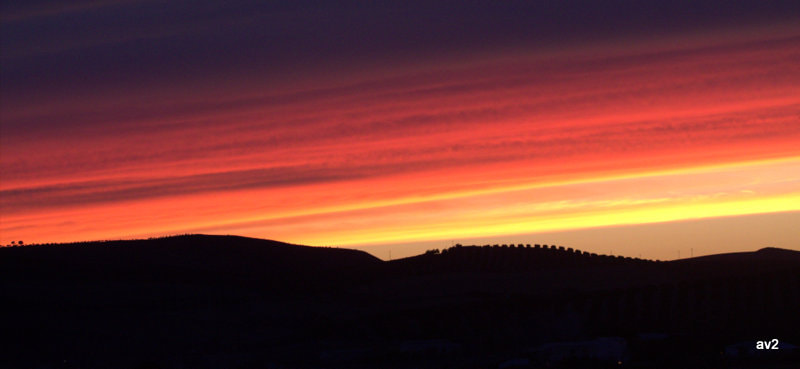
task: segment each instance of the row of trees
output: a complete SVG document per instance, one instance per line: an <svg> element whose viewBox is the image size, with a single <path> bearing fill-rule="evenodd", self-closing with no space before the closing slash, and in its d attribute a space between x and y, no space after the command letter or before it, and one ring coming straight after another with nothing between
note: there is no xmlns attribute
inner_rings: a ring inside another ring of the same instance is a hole
<svg viewBox="0 0 800 369"><path fill-rule="evenodd" d="M21 241L11 241L11 243L7 245L5 246L7 247L11 247L24 246L24 242L20 240Z"/></svg>
<svg viewBox="0 0 800 369"><path fill-rule="evenodd" d="M424 255L442 255L454 253L460 250L477 249L485 249L528 250L557 251L566 254L570 254L593 258L598 257L606 259L620 259L634 261L655 261L636 257L631 257L619 255L616 256L593 253L577 249L554 245L526 244L491 244L468 246L464 246L459 243L449 248L441 249L431 249L426 251Z"/></svg>
<svg viewBox="0 0 800 369"><path fill-rule="evenodd" d="M572 248L566 248L563 246L550 245L552 246L536 244L532 246L531 244L495 244L493 245L487 244L480 246L479 244L471 247L496 248L516 248L521 249L526 248L528 249L533 248L538 249L566 251L572 253L582 253L580 250L575 250ZM435 249L427 250L424 254L438 254L447 252L448 250L457 249L463 247L463 245L459 243L451 247L443 250ZM587 254L589 253L583 252L583 253Z"/></svg>

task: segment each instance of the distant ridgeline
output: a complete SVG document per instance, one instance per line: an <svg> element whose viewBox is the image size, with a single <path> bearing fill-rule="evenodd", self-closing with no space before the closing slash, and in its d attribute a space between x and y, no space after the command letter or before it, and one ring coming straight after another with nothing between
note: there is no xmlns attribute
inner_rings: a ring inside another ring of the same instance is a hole
<svg viewBox="0 0 800 369"><path fill-rule="evenodd" d="M314 247L290 244L276 241L233 236L197 235L183 235L135 240L117 240L78 242L59 244L32 244L0 249L0 262L9 276L22 275L40 279L58 275L64 278L90 278L97 274L110 278L141 280L209 280L270 280L266 285L284 286L293 285L298 281L305 285L334 281L340 278L369 274L379 277L447 273L506 273L587 267L650 265L663 262L620 256L600 255L562 246L536 244L465 246L459 244L444 250L430 250L421 255L388 261L383 261L363 251L331 247ZM276 277L291 276L277 284Z"/></svg>

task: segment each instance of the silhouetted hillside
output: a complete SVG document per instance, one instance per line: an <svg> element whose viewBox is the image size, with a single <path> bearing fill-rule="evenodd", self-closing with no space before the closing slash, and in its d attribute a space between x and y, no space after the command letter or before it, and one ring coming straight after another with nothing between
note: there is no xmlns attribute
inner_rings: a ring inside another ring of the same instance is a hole
<svg viewBox="0 0 800 369"><path fill-rule="evenodd" d="M145 240L110 241L49 245L41 245L0 249L0 265L8 279L71 279L80 280L93 279L135 281L170 281L192 283L209 283L231 281L256 281L263 286L295 285L299 283L314 283L332 275L341 277L353 270L367 268L379 264L380 260L365 252L347 249L314 247L295 245L274 241L232 236L186 235Z"/></svg>
<svg viewBox="0 0 800 369"><path fill-rule="evenodd" d="M626 265L652 263L650 260L635 259L628 257L601 255L556 245L520 245L466 246L458 245L441 251L437 250L431 250L422 255L390 261L391 268L412 273L473 272L514 272L581 267L604 265Z"/></svg>
<svg viewBox="0 0 800 369"><path fill-rule="evenodd" d="M790 367L798 358L789 350L732 357L723 355L734 344L776 338L788 344L800 342L798 307L800 303L800 252L770 248L754 252L716 255L666 262L600 255L552 246L461 246L385 263L361 251L332 248L316 248L241 237L191 235L147 240L98 242L0 249L1 295L0 314L6 318L0 350L0 368L34 367L39 368L410 368L497 368L513 364L519 367L615 367L654 368L697 367ZM575 353L595 352L603 357L584 358Z"/></svg>
<svg viewBox="0 0 800 369"><path fill-rule="evenodd" d="M766 269L781 268L795 266L800 262L800 252L796 251L771 247L767 247L753 252L743 252L719 254L676 260L670 262L677 265L688 266L695 268L707 268L711 269L722 268L729 270L735 270L739 268L756 269Z"/></svg>

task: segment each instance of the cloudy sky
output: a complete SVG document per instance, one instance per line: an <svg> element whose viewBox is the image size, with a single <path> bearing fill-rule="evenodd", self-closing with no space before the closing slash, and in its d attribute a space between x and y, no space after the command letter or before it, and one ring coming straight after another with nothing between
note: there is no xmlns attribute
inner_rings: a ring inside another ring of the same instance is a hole
<svg viewBox="0 0 800 369"><path fill-rule="evenodd" d="M766 245L800 249L800 54L800 8L795 1L470 1L338 2L324 1L258 2L101 0L97 1L3 1L0 22L0 244L22 239L28 243L142 237L195 232L245 235L306 244L358 247L384 258L408 255L457 242L501 242L558 243L587 250L666 259L695 254L757 249Z"/></svg>

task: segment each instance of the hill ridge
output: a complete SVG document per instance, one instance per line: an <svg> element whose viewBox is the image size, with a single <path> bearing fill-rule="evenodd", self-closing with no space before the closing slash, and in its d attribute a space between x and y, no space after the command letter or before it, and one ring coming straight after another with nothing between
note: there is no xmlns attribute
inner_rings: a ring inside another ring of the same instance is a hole
<svg viewBox="0 0 800 369"><path fill-rule="evenodd" d="M594 253L560 245L536 244L501 244L467 245L457 244L451 247L442 249L430 249L423 253L393 260L382 260L365 251L343 247L325 245L315 246L299 244L269 239L227 234L227 235L195 233L180 234L143 238L77 241L58 243L38 243L0 247L0 250L7 249L27 249L35 247L64 247L87 246L120 246L132 244L138 244L149 245L172 241L191 241L205 244L211 241L221 242L242 241L251 244L257 243L261 246L281 246L314 249L335 249L367 254L371 257L386 263L395 264L422 258L434 259L438 257L452 257L462 253L478 250L491 250L495 252L508 253L537 252L559 257L571 256L582 258L611 261L671 263L695 260L711 257L730 257L750 255L800 255L800 251L770 246L761 248L754 251L746 251L712 254L666 261L657 259L651 259L612 254Z"/></svg>

